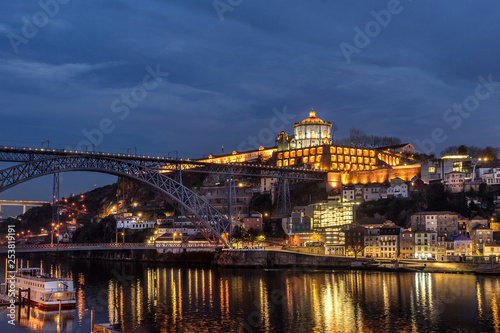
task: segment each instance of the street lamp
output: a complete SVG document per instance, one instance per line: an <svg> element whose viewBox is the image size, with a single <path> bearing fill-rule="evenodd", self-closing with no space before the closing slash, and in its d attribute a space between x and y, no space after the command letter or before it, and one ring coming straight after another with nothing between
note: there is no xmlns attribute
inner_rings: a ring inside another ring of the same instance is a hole
<svg viewBox="0 0 500 333"><path fill-rule="evenodd" d="M56 224L52 223L51 226L52 224L51 239L51 246L53 243L53 239L54 229L54 225Z"/></svg>

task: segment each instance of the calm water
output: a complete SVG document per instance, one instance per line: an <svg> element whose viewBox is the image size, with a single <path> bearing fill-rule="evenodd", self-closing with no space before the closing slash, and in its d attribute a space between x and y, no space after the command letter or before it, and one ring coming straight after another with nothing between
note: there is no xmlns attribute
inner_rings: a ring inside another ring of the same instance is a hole
<svg viewBox="0 0 500 333"><path fill-rule="evenodd" d="M22 310L22 318L15 327L7 324L6 309L0 309L0 332L90 332L90 308L95 307L95 323L121 322L127 332L384 332L448 331L453 332L500 332L500 277L485 277L470 275L415 273L398 273L310 270L221 269L205 267L174 267L167 265L96 261L70 261L56 262L49 259L36 259L32 257L29 263L31 267L42 265L44 269L72 277L78 290L77 309L64 312L61 327L57 326L58 314L31 310L29 320L27 309ZM4 273L5 261L1 266ZM28 264L24 259L23 266Z"/></svg>

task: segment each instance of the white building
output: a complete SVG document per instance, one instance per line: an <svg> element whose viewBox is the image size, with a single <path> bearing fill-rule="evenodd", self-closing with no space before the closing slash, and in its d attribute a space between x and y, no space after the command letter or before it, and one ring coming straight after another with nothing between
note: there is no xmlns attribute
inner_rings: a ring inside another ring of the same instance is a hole
<svg viewBox="0 0 500 333"><path fill-rule="evenodd" d="M342 202L354 201L355 199L355 190L353 186L347 186L342 188Z"/></svg>
<svg viewBox="0 0 500 333"><path fill-rule="evenodd" d="M490 168L486 170L485 170L481 173L481 177L482 181L488 185L491 185L500 184L500 168ZM482 168L480 169L484 169L486 168Z"/></svg>
<svg viewBox="0 0 500 333"><path fill-rule="evenodd" d="M131 217L125 217L125 219L118 219L117 222L117 228L120 229L124 228L127 229L138 230L151 228L155 228L156 222L154 221L142 220L141 221L139 217L129 216Z"/></svg>
<svg viewBox="0 0 500 333"><path fill-rule="evenodd" d="M408 198L408 186L405 181L400 178L393 178L395 179L391 179L391 182L390 187L387 188L387 197Z"/></svg>
<svg viewBox="0 0 500 333"><path fill-rule="evenodd" d="M190 235L194 235L198 233L198 231L192 222L185 216L179 216L175 218L162 219L158 219L159 224L161 220L161 223L158 229L158 233L160 236L166 234L180 234L189 236Z"/></svg>
<svg viewBox="0 0 500 333"><path fill-rule="evenodd" d="M312 109L309 114L309 117L302 121L294 124L294 131L295 147L300 148L310 147L317 146L323 144L331 144L331 129L332 125L330 122L321 120L322 119L317 118L315 113Z"/></svg>

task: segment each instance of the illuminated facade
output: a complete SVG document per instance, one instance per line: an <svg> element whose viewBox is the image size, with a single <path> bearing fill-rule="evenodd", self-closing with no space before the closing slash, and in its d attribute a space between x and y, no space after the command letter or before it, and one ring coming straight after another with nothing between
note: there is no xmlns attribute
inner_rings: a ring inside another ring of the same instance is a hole
<svg viewBox="0 0 500 333"><path fill-rule="evenodd" d="M230 154L214 155L210 155L206 158L199 159L198 161L204 162L224 164L235 163L248 163L257 162L264 163L268 161L273 155L277 151L276 147L265 148L261 146L259 149L241 152L234 151Z"/></svg>
<svg viewBox="0 0 500 333"><path fill-rule="evenodd" d="M353 210L354 202L345 202L341 203L335 200L329 200L311 205L313 208L313 216L312 227L314 231L325 235L325 244L329 253L336 254L344 254L345 236L345 232L353 222ZM340 251L343 253L338 253Z"/></svg>
<svg viewBox="0 0 500 333"><path fill-rule="evenodd" d="M323 144L331 144L331 131L332 123L324 121L316 117L314 110L310 110L309 117L300 122L294 124L294 137L295 141L291 148L303 148L317 146Z"/></svg>
<svg viewBox="0 0 500 333"><path fill-rule="evenodd" d="M255 150L240 152L234 151L230 154L216 155L211 155L198 161L214 163L255 163L282 167L311 169L328 171L336 175L332 176L329 175L328 186L336 188L342 184L362 184L387 182L394 178L398 177L405 181L409 181L416 176L420 176L420 165L413 162L410 155L416 153L415 147L410 144L405 144L394 146L371 148L345 146L332 144L331 123L317 118L315 112L311 111L308 118L294 124L294 134L290 135L283 131L278 134L275 147L261 148ZM268 190L271 183L262 186Z"/></svg>

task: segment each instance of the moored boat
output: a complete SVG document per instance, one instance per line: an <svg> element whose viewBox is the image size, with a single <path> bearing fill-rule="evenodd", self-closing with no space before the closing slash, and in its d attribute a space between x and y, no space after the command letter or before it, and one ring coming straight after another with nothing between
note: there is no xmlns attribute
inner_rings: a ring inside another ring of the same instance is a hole
<svg viewBox="0 0 500 333"><path fill-rule="evenodd" d="M25 290L29 289L29 303L43 310L58 310L60 305L62 309L72 309L76 307L76 294L72 280L65 278L49 276L43 273L41 268L21 268L17 270L15 278L16 288L16 292L19 292L19 288ZM26 300L28 300L27 294L23 293L21 296Z"/></svg>

